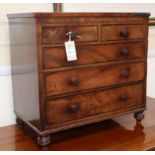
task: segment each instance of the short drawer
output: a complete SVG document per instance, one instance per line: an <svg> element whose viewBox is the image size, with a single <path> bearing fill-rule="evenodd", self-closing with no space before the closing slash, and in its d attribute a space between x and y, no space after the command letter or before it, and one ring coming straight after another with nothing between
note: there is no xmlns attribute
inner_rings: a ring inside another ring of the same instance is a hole
<svg viewBox="0 0 155 155"><path fill-rule="evenodd" d="M116 111L120 110L125 111L126 111L131 107L140 107L144 106L143 99L143 85L141 84L135 84L137 85L133 85L115 88L107 90L102 90L80 95L72 96L63 98L55 99L47 101L46 106L46 113L45 111L46 117L45 115L47 125L50 124L50 125L59 123L63 123L65 122L83 118L86 117L99 114L103 114L104 116L108 116L109 114L110 118L114 112L114 114L121 113Z"/></svg>
<svg viewBox="0 0 155 155"><path fill-rule="evenodd" d="M57 67L69 66L78 65L82 65L87 64L104 62L111 61L119 60L128 59L140 58L145 57L145 47L144 42L134 42L136 43L132 43L112 44L108 44L102 45L104 44L96 45L86 45L76 46L77 58L77 60L68 62L67 59L64 47L56 47L44 48L43 51L43 58L44 68L47 69Z"/></svg>
<svg viewBox="0 0 155 155"><path fill-rule="evenodd" d="M85 67L70 69L63 71L56 71L51 73L47 73L45 76L45 87L46 95L49 96L67 93L90 89L97 88L119 84L143 80L145 75L145 62L119 63L121 62L117 63L110 63L106 64L90 65L89 67Z"/></svg>
<svg viewBox="0 0 155 155"><path fill-rule="evenodd" d="M97 41L98 39L98 30L97 26L61 26L53 27L49 26L51 27L43 27L42 30L42 43L45 44L52 44L63 43L68 40L68 36L66 34L69 32L73 32L75 34L73 39L77 42L84 42ZM78 36L80 37L77 37Z"/></svg>
<svg viewBox="0 0 155 155"><path fill-rule="evenodd" d="M117 40L134 39L140 39L145 38L146 34L146 25L117 25L113 26L102 26L102 41L110 41Z"/></svg>

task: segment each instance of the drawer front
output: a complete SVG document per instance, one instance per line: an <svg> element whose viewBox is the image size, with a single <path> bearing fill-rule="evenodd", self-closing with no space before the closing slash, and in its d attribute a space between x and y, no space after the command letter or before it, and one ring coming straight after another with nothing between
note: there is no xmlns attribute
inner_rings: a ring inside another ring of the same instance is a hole
<svg viewBox="0 0 155 155"><path fill-rule="evenodd" d="M47 74L45 77L45 85L46 95L48 96L61 94L78 91L107 86L118 84L125 83L142 80L144 79L144 74L145 62L137 62L135 63L110 64L104 64L94 65L90 67L85 67L73 69L71 69L63 71L58 71L51 73Z"/></svg>
<svg viewBox="0 0 155 155"><path fill-rule="evenodd" d="M146 34L146 25L118 25L114 26L102 26L102 41L110 41L117 40L134 39L140 39L145 38Z"/></svg>
<svg viewBox="0 0 155 155"><path fill-rule="evenodd" d="M76 46L77 56L77 61L72 61L68 62L66 57L65 48L66 47L60 47L44 48L43 52L43 56L44 68L46 69L50 68L67 66L78 65L87 64L104 62L109 61L119 60L128 59L140 58L145 56L145 50L144 43L142 42L138 42L134 43L130 43L118 44L96 45L90 45Z"/></svg>
<svg viewBox="0 0 155 155"><path fill-rule="evenodd" d="M49 101L47 101L46 108L46 124L52 124L63 123L67 121L71 121L77 119L83 118L89 116L103 113L105 116L109 116L107 114L110 112L115 112L116 115L117 113L116 111L120 110L127 111L127 109L131 107L144 106L143 99L143 85L141 84L136 84L138 85L125 86L107 90L97 91L90 93L86 94L67 97L58 99L54 99ZM109 114L110 116L113 114Z"/></svg>
<svg viewBox="0 0 155 155"><path fill-rule="evenodd" d="M48 44L63 43L68 40L68 36L66 35L68 32L72 32L77 35L73 36L73 37L76 42L82 42L97 41L98 39L98 30L97 26L59 26L57 27L43 27L42 32L42 43L44 44ZM80 37L75 37L78 36Z"/></svg>

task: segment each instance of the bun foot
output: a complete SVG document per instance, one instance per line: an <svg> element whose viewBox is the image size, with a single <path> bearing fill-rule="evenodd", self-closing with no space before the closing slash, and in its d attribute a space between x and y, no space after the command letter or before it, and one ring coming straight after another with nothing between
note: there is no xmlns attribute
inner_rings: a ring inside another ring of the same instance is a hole
<svg viewBox="0 0 155 155"><path fill-rule="evenodd" d="M16 122L18 125L22 125L23 123L23 121L19 118L17 116L16 121Z"/></svg>
<svg viewBox="0 0 155 155"><path fill-rule="evenodd" d="M49 135L45 135L47 136L38 136L37 139L38 145L45 146L49 144L50 144L51 140Z"/></svg>
<svg viewBox="0 0 155 155"><path fill-rule="evenodd" d="M144 116L143 111L139 111L134 113L134 118L135 118L137 122L139 122L144 119Z"/></svg>

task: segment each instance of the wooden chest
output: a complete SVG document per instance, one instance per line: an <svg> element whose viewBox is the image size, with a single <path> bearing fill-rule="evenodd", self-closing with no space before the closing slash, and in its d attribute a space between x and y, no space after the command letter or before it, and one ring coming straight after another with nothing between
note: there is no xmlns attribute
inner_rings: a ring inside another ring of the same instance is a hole
<svg viewBox="0 0 155 155"><path fill-rule="evenodd" d="M146 99L146 83L147 61L148 33L148 21L149 13L57 13L30 13L25 14L14 14L8 15L9 20L11 52L12 78L14 102L14 107L18 122L25 124L37 133L38 137L38 143L41 145L46 145L50 143L50 134L59 131L111 118L115 116L133 112L135 118L139 121L143 119L143 111L147 108L145 107ZM68 40L67 32L71 32L71 39L75 41L77 56L77 60L73 61L67 61L64 42Z"/></svg>

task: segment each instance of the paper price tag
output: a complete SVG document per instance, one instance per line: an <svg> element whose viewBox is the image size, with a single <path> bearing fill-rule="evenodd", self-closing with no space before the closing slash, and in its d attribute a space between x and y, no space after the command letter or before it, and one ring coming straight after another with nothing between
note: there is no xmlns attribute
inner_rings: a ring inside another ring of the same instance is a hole
<svg viewBox="0 0 155 155"><path fill-rule="evenodd" d="M75 46L75 42L73 41L67 41L66 43L65 41L65 46L67 58L68 61L72 61L77 60L76 50Z"/></svg>

